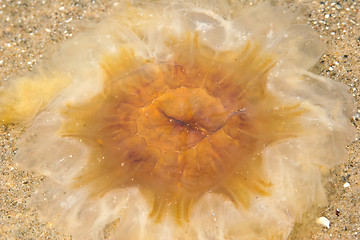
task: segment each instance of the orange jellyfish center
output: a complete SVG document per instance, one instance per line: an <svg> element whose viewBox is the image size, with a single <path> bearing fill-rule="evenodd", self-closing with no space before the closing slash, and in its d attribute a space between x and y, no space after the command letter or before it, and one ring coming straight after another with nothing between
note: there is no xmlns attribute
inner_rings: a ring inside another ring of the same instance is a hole
<svg viewBox="0 0 360 240"><path fill-rule="evenodd" d="M228 113L220 101L210 96L202 89L197 88L191 89L182 87L175 89L171 89L155 100L150 104L142 109L142 112L137 120L139 130L139 136L145 139L148 144L155 146L165 151L169 151L182 152L194 147L198 144L205 138L210 136L218 130L222 128L228 117Z"/></svg>
<svg viewBox="0 0 360 240"><path fill-rule="evenodd" d="M189 38L171 46L174 56L170 62L154 62L139 58L133 53L123 50L116 56L106 58L102 66L106 73L104 92L96 96L88 102L78 106L70 106L65 112L66 120L62 130L63 136L79 138L91 148L87 166L77 180L76 186L91 184L92 196L100 196L119 188L137 186L153 206L150 215L160 220L164 212L170 212L180 221L188 219L191 207L204 193L211 192L221 194L237 205L250 206L251 193L265 195L267 185L263 179L261 154L264 147L273 142L296 135L296 131L300 131L296 118L301 112L298 105L286 106L266 90L267 74L273 63L273 58L261 53L259 49L249 45L233 51L217 52L202 44L195 38Z"/></svg>

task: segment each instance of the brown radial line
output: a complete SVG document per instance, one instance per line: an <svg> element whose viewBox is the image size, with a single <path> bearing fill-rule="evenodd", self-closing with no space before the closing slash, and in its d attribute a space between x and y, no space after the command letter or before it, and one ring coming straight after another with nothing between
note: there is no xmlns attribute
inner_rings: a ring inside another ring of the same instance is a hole
<svg viewBox="0 0 360 240"><path fill-rule="evenodd" d="M166 198L167 197L162 195L164 194L160 193L154 192L154 197L152 209L149 215L149 217L154 217L158 223L159 221L160 223L161 218L165 211L164 208L166 208L167 203Z"/></svg>
<svg viewBox="0 0 360 240"><path fill-rule="evenodd" d="M259 111L252 117L252 126L254 126L259 139L266 145L279 141L295 137L302 133L304 130L301 125L301 115L305 113L305 110L301 108L300 104L295 103L290 105L283 106L274 96L268 95L262 102L258 104Z"/></svg>
<svg viewBox="0 0 360 240"><path fill-rule="evenodd" d="M170 76L165 79L165 81L171 89L175 89L183 86L184 87L191 87L192 82L188 80L192 78L187 77L186 69L184 66L175 62L173 63L166 63L163 65L167 66L167 71L162 74L165 76Z"/></svg>
<svg viewBox="0 0 360 240"><path fill-rule="evenodd" d="M250 204L250 193L246 187L240 184L239 185L235 187L226 185L224 186L218 187L215 191L227 197L233 202L236 207L238 207L241 205L240 204L246 208L249 208Z"/></svg>
<svg viewBox="0 0 360 240"><path fill-rule="evenodd" d="M262 165L262 159L261 154L252 159L249 163L247 169L238 169L227 176L225 180L218 186L213 191L228 197L238 208L241 205L247 209L250 205L251 194L257 194L263 196L270 196L270 190L269 188L273 185L269 182L265 181L263 177L260 176L263 174Z"/></svg>
<svg viewBox="0 0 360 240"><path fill-rule="evenodd" d="M205 87L212 96L220 98L224 106L229 110L233 111L243 107L242 103L245 98L251 101L258 101L264 94L266 85L268 72L273 68L274 64L273 57L271 56L264 55L263 59L259 59L259 51L256 45L252 48L248 44L247 49L241 50L235 56L223 54L222 57L227 64L223 65L219 64L223 68L218 70L214 69L209 78L214 80L212 81L208 81ZM231 61L232 57L236 58L236 61Z"/></svg>
<svg viewBox="0 0 360 240"><path fill-rule="evenodd" d="M208 139L206 139L199 143L194 149L195 159L192 161L187 160L185 164L181 181L182 187L187 193L192 194L200 193L202 194L218 184L224 174L224 172L221 164L221 160L218 153L212 149Z"/></svg>
<svg viewBox="0 0 360 240"><path fill-rule="evenodd" d="M187 195L182 195L177 198L174 207L172 208L178 224L182 224L183 220L184 220L187 222L189 222L189 213L191 209L193 200L197 200L199 198L194 196L190 197L186 196Z"/></svg>
<svg viewBox="0 0 360 240"><path fill-rule="evenodd" d="M176 87L184 86L190 88L198 88L202 86L207 77L209 70L210 72L212 62L214 61L214 56L216 56L216 52L208 47L204 45L200 44L197 34L193 35L189 34L184 41L187 43L179 45L174 48L174 65L180 66L181 72L176 71L180 77L186 81L180 83L176 82Z"/></svg>
<svg viewBox="0 0 360 240"><path fill-rule="evenodd" d="M151 197L153 204L149 217L154 217L158 223L160 222L164 214L167 212L171 213L175 218L177 224L181 225L184 221L189 223L189 214L191 210L193 202L198 200L202 193L199 193L194 195L190 195L185 192L181 189L173 191L158 191L151 189L146 189L145 192L152 192ZM144 196L150 197L150 195L145 193Z"/></svg>
<svg viewBox="0 0 360 240"><path fill-rule="evenodd" d="M114 189L119 188L128 182L131 176L127 175L128 171L128 167L124 167L123 169L116 165L111 167L105 165L105 161L109 166L109 160L107 156L104 160L101 156L98 151L94 150L91 154L91 158L90 158L88 163L83 170L80 176L73 179L72 186L76 188L82 187L90 185L90 197L94 198L101 197L105 195L110 191ZM111 161L112 165L116 162Z"/></svg>
<svg viewBox="0 0 360 240"><path fill-rule="evenodd" d="M229 117L224 125L223 129L226 134L230 137L237 139L240 137L244 137L246 136L250 137L254 139L259 137L259 132L254 123L254 121L253 117L251 114L252 110L253 112L252 106L248 106L246 109L242 110L236 111L230 114Z"/></svg>

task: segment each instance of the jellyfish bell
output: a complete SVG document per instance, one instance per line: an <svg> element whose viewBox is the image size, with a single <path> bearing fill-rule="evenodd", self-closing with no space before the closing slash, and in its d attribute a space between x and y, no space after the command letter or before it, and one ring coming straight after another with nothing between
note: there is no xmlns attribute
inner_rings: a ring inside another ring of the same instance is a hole
<svg viewBox="0 0 360 240"><path fill-rule="evenodd" d="M239 3L224 1L192 1L177 3L166 1L136 2L119 6L119 12L65 43L51 59L44 61L32 75L10 81L0 92L0 118L4 123L21 122L27 127L19 143L15 161L27 170L36 170L47 177L32 196L29 205L36 208L45 221L50 221L58 230L71 234L77 239L105 239L104 227L111 225L113 230L108 236L112 239L287 239L295 224L302 221L303 216L325 202L325 192L322 182L323 172L346 159L345 145L351 141L355 130L348 120L353 112L353 104L345 86L307 71L317 60L324 48L312 29L296 23L292 14L283 9L264 4L248 8Z"/></svg>

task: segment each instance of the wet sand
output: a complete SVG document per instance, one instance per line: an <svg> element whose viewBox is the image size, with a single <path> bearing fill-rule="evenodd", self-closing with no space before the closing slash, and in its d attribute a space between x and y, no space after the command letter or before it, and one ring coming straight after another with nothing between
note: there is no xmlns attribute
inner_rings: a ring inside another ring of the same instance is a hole
<svg viewBox="0 0 360 240"><path fill-rule="evenodd" d="M56 48L56 44L70 38L86 27L88 22L96 22L110 14L114 9L115 1L35 1L0 1L0 70L1 82L11 81L14 77L20 76L32 70L34 66ZM313 70L318 73L349 85L349 90L354 96L357 106L359 106L360 94L359 80L360 62L360 4L355 1L298 1L280 1L276 4L284 5L292 9L300 12L300 17L319 33L327 45L326 52ZM50 224L39 220L35 210L27 208L25 204L30 195L43 180L42 176L35 173L20 171L12 161L16 151L15 143L21 133L19 127L10 125L0 128L1 157L0 166L0 240L31 239L72 239L56 231ZM329 204L319 210L318 217L323 216L330 220L330 229L316 224L314 219L307 224L306 229L312 229L312 239L360 239L360 209L359 158L359 142L358 137L349 148L349 161L332 170L327 184L329 192ZM360 110L353 116L353 121L359 131ZM294 234L291 239L300 239L301 234Z"/></svg>

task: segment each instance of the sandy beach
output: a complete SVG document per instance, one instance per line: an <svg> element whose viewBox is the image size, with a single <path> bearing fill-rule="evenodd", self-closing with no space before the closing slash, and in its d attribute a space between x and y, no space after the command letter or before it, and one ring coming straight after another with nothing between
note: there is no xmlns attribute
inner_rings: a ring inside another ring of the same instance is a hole
<svg viewBox="0 0 360 240"><path fill-rule="evenodd" d="M45 59L51 51L55 51L57 44L71 38L79 32L85 29L89 22L98 22L113 12L118 2L109 0L103 1L74 1L70 0L58 1L54 0L48 1L0 1L0 68L1 84L14 78L25 74L32 70L37 63ZM358 111L354 113L352 121L359 133L360 115L359 103L360 97L359 75L360 65L360 2L352 0L345 1L309 0L283 0L272 3L284 6L300 13L299 17L310 26L317 31L326 45L326 51L312 71L348 85L349 91L354 97ZM0 127L1 158L0 169L0 240L37 239L72 239L53 228L51 224L40 220L36 211L26 207L26 202L37 187L43 180L43 176L36 173L19 170L13 162L13 158L16 153L16 142L23 130L13 124ZM329 178L325 183L328 191L328 205L318 210L318 217L326 217L330 222L329 228L316 224L314 219L310 222L305 224L305 230L309 231L312 239L360 239L360 179L359 137L348 147L349 160L331 171ZM302 239L302 235L295 231L290 239ZM243 1L249 4L259 1ZM303 227L297 231L303 231Z"/></svg>

